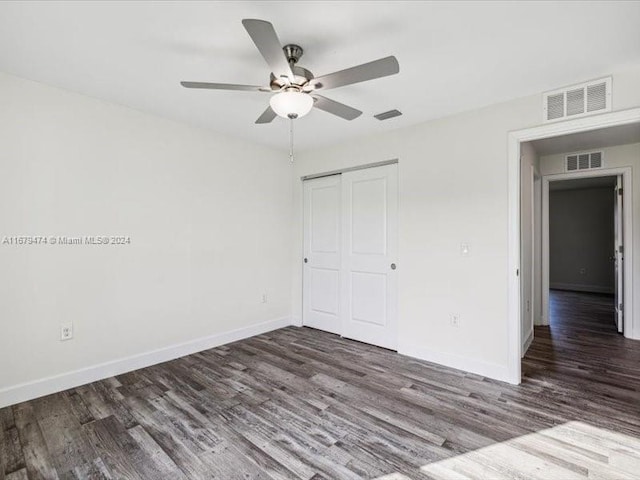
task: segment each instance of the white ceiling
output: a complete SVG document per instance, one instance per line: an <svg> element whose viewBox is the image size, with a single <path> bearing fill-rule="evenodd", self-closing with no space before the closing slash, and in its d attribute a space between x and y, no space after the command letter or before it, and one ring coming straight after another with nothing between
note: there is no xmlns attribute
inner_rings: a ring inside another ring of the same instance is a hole
<svg viewBox="0 0 640 480"><path fill-rule="evenodd" d="M635 143L640 143L640 123L633 123L633 124L610 127L590 131L547 138L530 142L539 156L553 155L563 153L568 153Z"/></svg>
<svg viewBox="0 0 640 480"><path fill-rule="evenodd" d="M315 110L295 124L297 149L313 148L358 136L392 129L602 76L640 62L640 2L393 2L259 1L253 2L0 2L0 70L215 131L283 149L287 148L287 121L278 119L268 126L253 124L268 104L268 94L255 93L188 90L179 87L180 80L267 84L269 70L241 24L242 18L257 18L272 21L283 43L299 43L306 51L300 63L318 76L393 54L400 60L400 75L325 92L327 96L365 111L363 116L351 122ZM405 115L382 123L371 115L395 108Z"/></svg>

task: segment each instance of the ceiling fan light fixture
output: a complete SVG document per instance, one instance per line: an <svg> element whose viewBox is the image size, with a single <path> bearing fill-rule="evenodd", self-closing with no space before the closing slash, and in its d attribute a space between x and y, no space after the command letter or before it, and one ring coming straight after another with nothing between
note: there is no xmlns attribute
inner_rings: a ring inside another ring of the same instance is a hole
<svg viewBox="0 0 640 480"><path fill-rule="evenodd" d="M313 98L308 94L295 91L285 91L273 95L270 100L270 106L277 115L281 117L291 119L300 118L309 113L313 106Z"/></svg>

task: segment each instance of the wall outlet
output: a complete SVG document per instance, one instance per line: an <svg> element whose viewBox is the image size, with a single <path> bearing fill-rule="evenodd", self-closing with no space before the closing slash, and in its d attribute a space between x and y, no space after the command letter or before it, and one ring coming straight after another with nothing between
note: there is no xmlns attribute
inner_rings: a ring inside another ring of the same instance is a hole
<svg viewBox="0 0 640 480"><path fill-rule="evenodd" d="M469 257L471 253L470 250L470 245L467 243L462 243L460 247L460 250L461 256L465 257Z"/></svg>
<svg viewBox="0 0 640 480"><path fill-rule="evenodd" d="M579 269L579 273L582 275L585 275L586 273L586 268L583 267Z"/></svg>
<svg viewBox="0 0 640 480"><path fill-rule="evenodd" d="M263 293L262 296L262 303L264 304L268 303L268 297L266 293Z"/></svg>
<svg viewBox="0 0 640 480"><path fill-rule="evenodd" d="M63 341L69 340L73 338L73 324L71 322L67 323L61 324L61 331L60 329L61 336L60 340Z"/></svg>
<svg viewBox="0 0 640 480"><path fill-rule="evenodd" d="M458 328L460 325L460 319L459 315L455 314L451 316L450 321L451 326Z"/></svg>

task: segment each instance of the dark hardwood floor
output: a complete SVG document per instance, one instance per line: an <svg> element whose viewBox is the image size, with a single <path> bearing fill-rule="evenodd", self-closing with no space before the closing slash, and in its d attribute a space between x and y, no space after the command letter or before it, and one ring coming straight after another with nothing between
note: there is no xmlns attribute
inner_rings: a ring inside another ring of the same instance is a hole
<svg viewBox="0 0 640 480"><path fill-rule="evenodd" d="M605 334L613 334L617 333L615 318L614 295L556 290L550 290L550 322L553 329L559 332L563 331L568 334L571 330L577 332L587 331Z"/></svg>
<svg viewBox="0 0 640 480"><path fill-rule="evenodd" d="M597 479L640 479L640 342L629 341L604 326L603 299L570 295L553 296L554 313L563 317L547 328L536 327L535 339L523 363L524 378L521 386L513 386L417 360L311 329L291 327L169 362L0 410L0 480L71 479L356 479Z"/></svg>

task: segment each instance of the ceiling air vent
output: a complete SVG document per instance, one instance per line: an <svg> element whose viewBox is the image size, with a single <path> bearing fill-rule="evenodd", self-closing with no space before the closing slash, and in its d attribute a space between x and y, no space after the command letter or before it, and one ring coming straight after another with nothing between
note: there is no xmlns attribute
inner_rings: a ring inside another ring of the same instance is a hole
<svg viewBox="0 0 640 480"><path fill-rule="evenodd" d="M596 152L570 154L565 157L565 166L567 172L584 170L602 168L603 164L602 158L603 156L601 151Z"/></svg>
<svg viewBox="0 0 640 480"><path fill-rule="evenodd" d="M392 110L374 115L374 119L375 118L382 121L382 120L386 120L392 118L403 115L402 114L402 113L396 109Z"/></svg>
<svg viewBox="0 0 640 480"><path fill-rule="evenodd" d="M543 103L544 121L549 122L563 119L580 117L610 111L611 109L611 76L549 92L543 93Z"/></svg>

